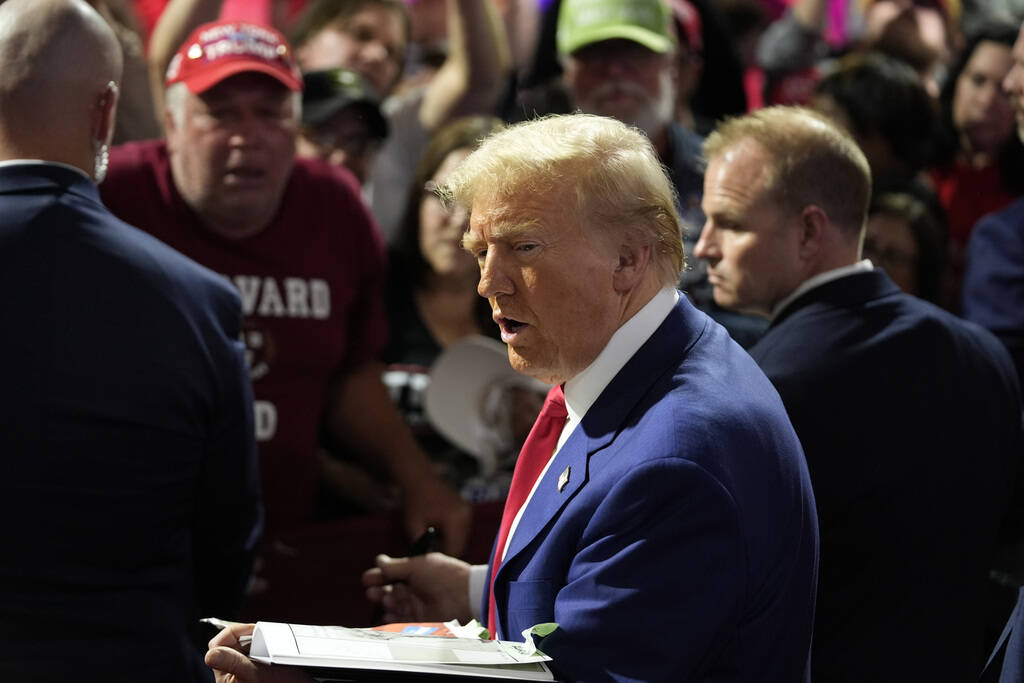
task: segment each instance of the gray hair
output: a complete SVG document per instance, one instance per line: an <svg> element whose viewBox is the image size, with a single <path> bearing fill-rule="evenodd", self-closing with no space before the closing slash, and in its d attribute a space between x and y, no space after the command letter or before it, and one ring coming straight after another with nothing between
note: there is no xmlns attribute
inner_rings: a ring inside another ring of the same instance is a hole
<svg viewBox="0 0 1024 683"><path fill-rule="evenodd" d="M175 127L181 128L184 124L185 104L189 91L185 83L179 82L167 87L165 91L165 109L170 115L173 120ZM296 121L301 121L302 105L302 92L292 92L292 105Z"/></svg>

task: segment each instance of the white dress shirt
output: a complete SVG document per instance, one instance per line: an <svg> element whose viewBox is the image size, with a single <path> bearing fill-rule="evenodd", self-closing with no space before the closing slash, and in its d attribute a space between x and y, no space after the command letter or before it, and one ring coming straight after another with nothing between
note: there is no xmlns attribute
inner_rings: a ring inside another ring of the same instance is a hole
<svg viewBox="0 0 1024 683"><path fill-rule="evenodd" d="M582 420L586 413L611 381L665 320L678 300L679 292L670 286L662 289L646 304L614 333L598 356L588 367L564 384L564 391L568 416L554 452L535 482L526 500L511 524L505 547L499 550L503 558L514 534L520 519L555 456ZM471 568L469 584L469 600L473 616L479 619L480 597L487 588L486 581L487 565L475 565Z"/></svg>

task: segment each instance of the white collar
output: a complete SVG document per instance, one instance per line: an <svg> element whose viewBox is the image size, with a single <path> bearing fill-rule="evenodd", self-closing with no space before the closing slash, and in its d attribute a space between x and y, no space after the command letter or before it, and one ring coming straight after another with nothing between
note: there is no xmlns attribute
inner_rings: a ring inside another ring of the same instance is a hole
<svg viewBox="0 0 1024 683"><path fill-rule="evenodd" d="M773 309L770 320L774 320L782 310L799 297L810 290L837 279L861 272L867 272L873 270L873 265L869 259L864 259L854 264L833 269L816 274L803 282L792 292L778 303Z"/></svg>
<svg viewBox="0 0 1024 683"><path fill-rule="evenodd" d="M511 523L505 547L500 549L503 558L523 514L556 455L579 424L587 411L619 371L655 331L670 313L679 296L679 292L670 286L662 289L634 315L616 330L596 359L584 370L565 383L564 391L568 416L554 451L541 473L533 483L531 492ZM483 580L473 580L472 586L482 586Z"/></svg>
<svg viewBox="0 0 1024 683"><path fill-rule="evenodd" d="M92 178L81 169L75 166L61 162L41 160L42 159L12 159L10 160L0 161L0 168L17 165L45 165L61 167L76 172L92 182L94 182Z"/></svg>
<svg viewBox="0 0 1024 683"><path fill-rule="evenodd" d="M569 421L558 444L559 448L614 377L655 331L667 317L678 300L679 293L674 287L665 287L617 330L597 357L587 368L565 383L564 390Z"/></svg>

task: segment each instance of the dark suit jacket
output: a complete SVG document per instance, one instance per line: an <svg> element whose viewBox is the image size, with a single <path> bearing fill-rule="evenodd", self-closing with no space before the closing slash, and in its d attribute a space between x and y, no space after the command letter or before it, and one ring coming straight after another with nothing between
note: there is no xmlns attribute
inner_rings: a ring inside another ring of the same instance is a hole
<svg viewBox="0 0 1024 683"><path fill-rule="evenodd" d="M1010 358L993 335L930 304L903 293L878 269L837 279L807 292L782 311L750 352L779 390L806 453L818 506L821 541L821 570L812 662L815 681L974 681L983 666L982 647L983 590L987 568L1022 448L1020 396Z"/></svg>
<svg viewBox="0 0 1024 683"><path fill-rule="evenodd" d="M813 498L801 449L778 396L760 370L724 330L682 297L669 316L605 389L556 456L524 512L495 581L498 635L519 640L521 630L545 621L561 625L540 647L554 658L554 669L567 680L706 681L804 681L812 622L817 560L817 535ZM569 482L560 490L559 478L566 476Z"/></svg>
<svg viewBox="0 0 1024 683"><path fill-rule="evenodd" d="M260 514L249 383L239 336L241 316L239 297L227 282L147 235L117 220L101 205L95 185L78 172L57 165L21 164L0 168L0 431L4 475L0 482L0 517L3 521L3 550L0 554L0 680L193 681L210 675L190 637L199 616L232 614L241 601L259 528Z"/></svg>

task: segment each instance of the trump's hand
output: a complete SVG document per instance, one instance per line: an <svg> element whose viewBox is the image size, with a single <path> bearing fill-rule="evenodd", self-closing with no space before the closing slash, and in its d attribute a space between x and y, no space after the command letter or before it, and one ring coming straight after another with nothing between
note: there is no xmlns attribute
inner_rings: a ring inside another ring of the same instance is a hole
<svg viewBox="0 0 1024 683"><path fill-rule="evenodd" d="M402 558L392 558L386 555L377 555L376 566L364 572L362 579L370 601L382 605L384 622L433 622L457 619L461 622L468 621L471 617L468 592L470 567L468 563L441 553L435 552L420 556Z"/></svg>
<svg viewBox="0 0 1024 683"><path fill-rule="evenodd" d="M231 624L220 631L208 644L209 649L205 657L205 663L214 670L217 683L312 683L313 679L304 673L301 669L284 666L268 666L254 661L245 656L250 646L241 644L240 636L251 636L256 624Z"/></svg>
<svg viewBox="0 0 1024 683"><path fill-rule="evenodd" d="M402 491L404 506L404 520L406 532L410 538L416 538L429 526L439 527L442 532L440 550L450 555L456 556L462 553L466 547L470 529L472 512L469 504L459 497L458 493L445 483L436 475L417 479L414 485L404 487Z"/></svg>

